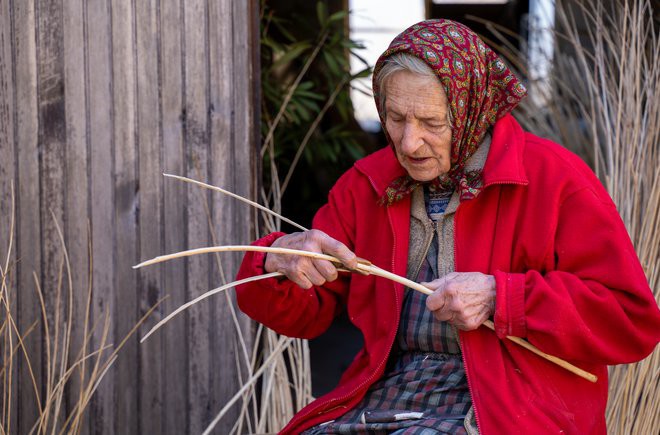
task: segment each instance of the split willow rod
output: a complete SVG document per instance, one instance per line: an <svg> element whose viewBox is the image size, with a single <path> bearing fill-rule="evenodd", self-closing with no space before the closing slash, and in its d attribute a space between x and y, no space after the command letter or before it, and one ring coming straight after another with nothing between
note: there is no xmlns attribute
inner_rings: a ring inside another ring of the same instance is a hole
<svg viewBox="0 0 660 435"><path fill-rule="evenodd" d="M341 265L340 261L334 257L319 253L283 248L263 247L247 245L241 246L225 246L202 248L195 249L157 257L134 266L135 269L176 258L214 252L269 252L292 255L298 255L330 261L337 265ZM581 369L564 360L544 352L540 350L526 340L513 336L507 336L507 339L543 358L593 383L597 382L597 376ZM382 269L363 259L359 259L357 269L349 271L368 275L372 274L396 282L427 295L433 293L433 291L413 281ZM306 228L286 218L264 206L241 196L221 188L186 177L163 173L165 177L172 178L222 193L232 197L270 214L306 232ZM142 342L159 327L172 317L200 300L204 298L238 284L234 282L226 285L218 289L212 290L185 304L160 322L144 337ZM492 321L486 320L483 325L494 331L494 325ZM264 275L253 279L254 280L263 279Z"/></svg>
<svg viewBox="0 0 660 435"><path fill-rule="evenodd" d="M327 260L337 265L342 263L336 258L325 254L293 249L246 245L236 245L232 246L220 246L194 249L156 257L134 266L135 269L159 263L178 258L208 253L229 252L260 252L306 256L314 259ZM356 269L349 271L370 275L378 276L398 283L430 296L434 292L422 285L413 281L382 269L363 259L359 259ZM591 382L597 382L598 377L579 368L562 359L546 353L540 350L522 338L507 335L508 339L541 357ZM142 340L143 341L157 329L174 316L188 307L212 294L204 294L184 305L157 324ZM248 279L228 284L208 293L216 293L247 281ZM494 331L494 323L488 319L482 324ZM260 276L255 278L263 280L264 276ZM268 277L275 276L268 273Z"/></svg>

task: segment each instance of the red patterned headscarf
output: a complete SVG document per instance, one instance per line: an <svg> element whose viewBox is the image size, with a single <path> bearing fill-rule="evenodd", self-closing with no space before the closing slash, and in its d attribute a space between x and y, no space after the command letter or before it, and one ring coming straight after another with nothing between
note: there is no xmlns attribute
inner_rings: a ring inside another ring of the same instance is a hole
<svg viewBox="0 0 660 435"><path fill-rule="evenodd" d="M481 171L464 171L465 163L475 152L491 126L499 119L511 111L527 93L526 89L500 58L471 30L463 24L444 19L423 21L410 27L395 38L376 63L373 86L376 103L385 132L384 108L380 107L379 94L382 90L378 89L377 78L388 57L398 53L405 53L418 57L431 67L439 79L446 93L453 122L450 171L431 184L440 190L458 190L461 200L475 198L480 192L482 185ZM420 184L407 175L394 181L387 190L383 202L390 204L403 198Z"/></svg>

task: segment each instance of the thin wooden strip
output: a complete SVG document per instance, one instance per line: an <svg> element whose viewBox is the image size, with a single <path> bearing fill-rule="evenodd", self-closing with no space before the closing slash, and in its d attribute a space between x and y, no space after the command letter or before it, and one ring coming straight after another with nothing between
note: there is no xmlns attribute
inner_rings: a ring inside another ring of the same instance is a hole
<svg viewBox="0 0 660 435"><path fill-rule="evenodd" d="M597 382L598 378L594 375L579 368L561 359L543 352L525 340L518 337L507 336L508 339L540 356L545 359L593 383ZM368 266L359 265L358 267L377 275L402 284L412 289L428 295L434 292L420 284L389 272L372 265ZM485 326L494 331L494 325L491 320L484 321Z"/></svg>
<svg viewBox="0 0 660 435"><path fill-rule="evenodd" d="M541 357L593 383L598 382L598 377L563 360L540 350L522 338L513 336L507 336L508 339ZM494 331L495 330L493 322L487 319L484 323L485 326Z"/></svg>
<svg viewBox="0 0 660 435"><path fill-rule="evenodd" d="M170 174L162 174L166 177L174 178L179 180L212 190L217 191L246 203L278 218L303 231L307 230L306 228L273 211L262 205L221 188L189 178Z"/></svg>
<svg viewBox="0 0 660 435"><path fill-rule="evenodd" d="M209 435L222 418L241 397L244 392L253 387L255 383L263 373L265 370L269 369L272 361L280 356L280 355L293 341L293 339L282 336L272 351L268 358L264 360L260 367L254 374L233 397L232 399L228 401L222 409L205 429L203 435Z"/></svg>
<svg viewBox="0 0 660 435"><path fill-rule="evenodd" d="M300 255L312 258L325 260L340 264L340 260L328 255L311 252L292 249L256 246L225 246L221 247L202 248L164 256L147 261L135 266L137 268L181 257L213 252L229 252L240 250L251 252L269 252L290 255ZM404 285L412 289L428 295L434 292L420 284L382 269L364 260L359 260L357 267L356 272L364 272L394 281ZM551 362L556 364L591 382L597 382L596 376L576 367L569 363L556 357L549 355L539 350L528 342L516 337L506 337L509 339ZM524 341L524 345L519 341Z"/></svg>
<svg viewBox="0 0 660 435"><path fill-rule="evenodd" d="M234 246L222 246L194 249L156 257L150 260L145 261L132 267L136 269L179 258L209 253L224 252L243 252L247 251L258 252L273 252L294 255L304 255L316 259L325 260L333 262L340 262L336 258L325 254L300 250L284 248L277 248L257 246L247 245L238 245Z"/></svg>
<svg viewBox="0 0 660 435"><path fill-rule="evenodd" d="M283 273L275 272L265 274L236 281L230 283L206 292L186 303L180 306L152 327L139 341L143 343L155 332L177 315L179 314L193 305L209 297L226 290L246 283L278 276L282 276Z"/></svg>
<svg viewBox="0 0 660 435"><path fill-rule="evenodd" d="M367 260L362 260L355 271L371 273L400 283L425 294L430 294L431 290L424 287L417 283L372 265ZM528 342L523 340L526 344L524 346L518 342L519 338L507 336L507 338L528 349L536 349L532 352L558 365L591 382L597 382L597 377L563 360L547 354L539 350ZM254 246L249 246L245 251L269 252L269 249L277 249L270 252L288 253L296 255L304 255L314 258L323 259L339 263L339 260L329 256L324 256L324 254L312 253L304 251L292 252L286 251L295 251L282 248L270 248ZM229 248L230 251L233 247L214 247L212 248L204 248L156 258L140 264L134 267L140 267L175 258L179 255L185 256L208 252L224 252L221 250L215 250L221 248ZM206 249L211 249L211 251L203 251Z"/></svg>

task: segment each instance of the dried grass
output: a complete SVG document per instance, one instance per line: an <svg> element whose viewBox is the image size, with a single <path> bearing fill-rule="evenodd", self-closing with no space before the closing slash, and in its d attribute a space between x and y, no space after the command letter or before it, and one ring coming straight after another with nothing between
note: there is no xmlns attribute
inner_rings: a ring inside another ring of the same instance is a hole
<svg viewBox="0 0 660 435"><path fill-rule="evenodd" d="M41 315L26 331L20 331L14 315L14 300L17 290L9 286L13 269L14 201L12 183L12 208L10 229L5 260L0 269L2 280L0 296L0 348L2 352L2 364L0 368L0 377L2 384L0 423L0 435L15 433L11 406L16 400L16 382L13 378L19 357L23 359L31 381L38 416L29 433L34 434L79 434L82 430L83 417L94 393L102 380L115 361L119 351L156 306L151 308L117 346L108 343L109 331L111 323L108 313L90 328L90 300L92 292L91 284L87 291L87 309L84 321L83 340L80 349L74 349L72 344L73 304L73 287L72 272L62 232L55 216L51 213L60 242L60 265L55 288L56 297L52 309L47 308L37 274L33 272L35 291L39 300ZM35 377L31 362L33 356L24 344L25 339L37 326L42 328L45 347L45 357L44 361L45 379L43 383ZM64 409L66 401L74 397L66 394L73 386L72 380L75 376L79 389L78 396ZM91 338L102 321L102 328L97 349L91 350ZM30 391L22 391L21 395L27 395ZM90 263L92 249L89 245Z"/></svg>

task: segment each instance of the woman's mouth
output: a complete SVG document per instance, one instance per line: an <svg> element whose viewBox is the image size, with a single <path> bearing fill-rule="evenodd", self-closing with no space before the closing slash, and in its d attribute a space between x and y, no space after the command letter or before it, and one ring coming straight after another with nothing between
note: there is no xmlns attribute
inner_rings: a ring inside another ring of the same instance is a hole
<svg viewBox="0 0 660 435"><path fill-rule="evenodd" d="M426 162L429 159L426 157L408 157L408 160L415 164L418 164Z"/></svg>

